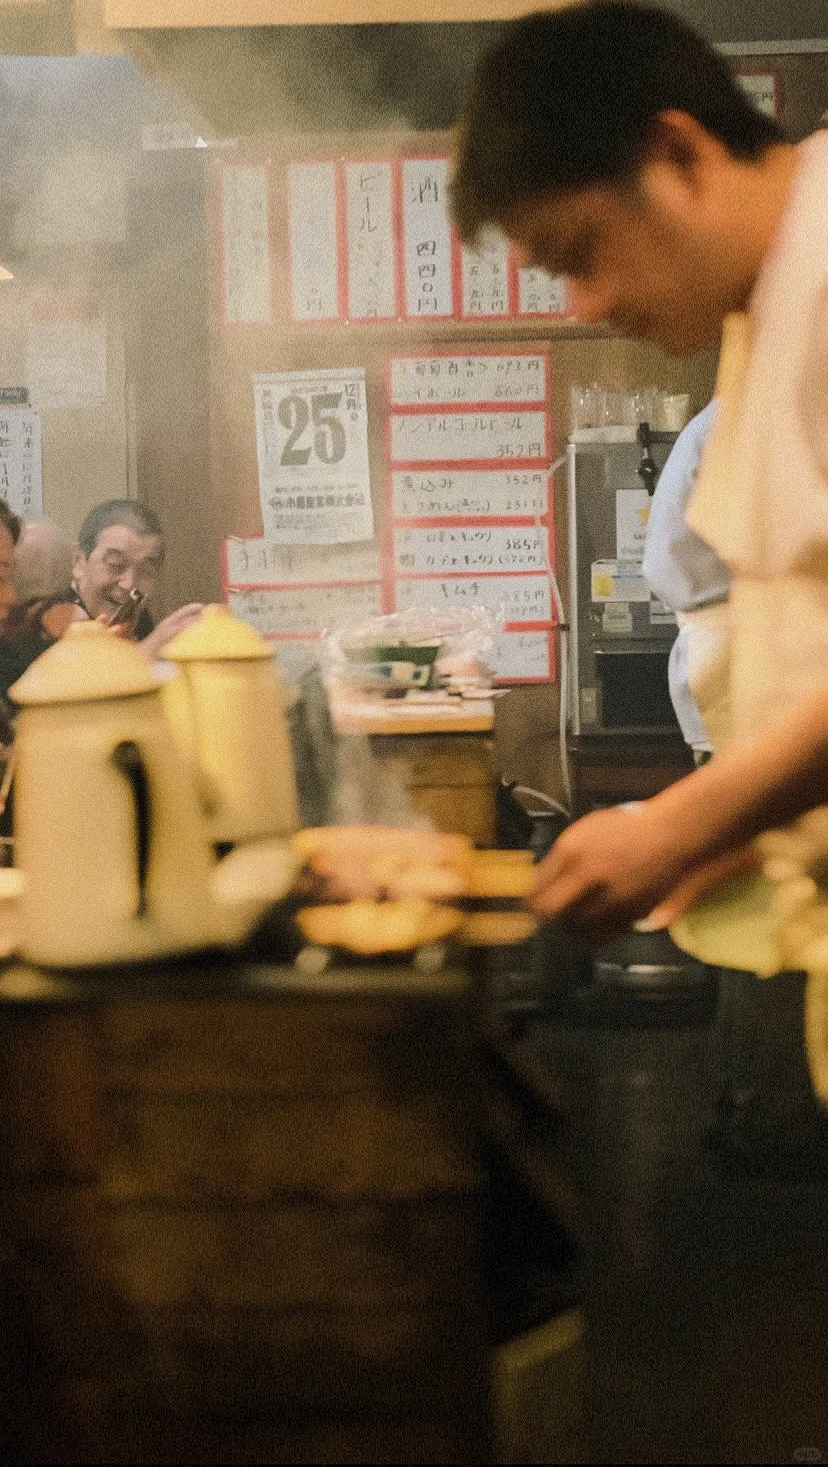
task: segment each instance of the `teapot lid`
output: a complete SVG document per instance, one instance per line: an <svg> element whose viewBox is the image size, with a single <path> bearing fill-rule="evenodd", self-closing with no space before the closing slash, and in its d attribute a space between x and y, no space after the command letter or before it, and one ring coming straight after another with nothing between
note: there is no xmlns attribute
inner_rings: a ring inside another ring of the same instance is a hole
<svg viewBox="0 0 828 1467"><path fill-rule="evenodd" d="M95 621L79 621L71 624L63 636L39 656L9 690L11 698L21 706L98 700L155 691L161 684L147 658L133 642L115 634Z"/></svg>
<svg viewBox="0 0 828 1467"><path fill-rule="evenodd" d="M172 662L271 659L274 652L262 636L224 605L212 604L205 606L197 620L177 634L162 650L163 658Z"/></svg>

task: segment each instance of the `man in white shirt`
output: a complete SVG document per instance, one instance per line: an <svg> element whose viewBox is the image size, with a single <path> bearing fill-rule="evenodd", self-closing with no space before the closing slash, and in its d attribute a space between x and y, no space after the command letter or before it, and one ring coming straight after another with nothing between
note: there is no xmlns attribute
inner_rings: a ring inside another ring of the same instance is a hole
<svg viewBox="0 0 828 1467"><path fill-rule="evenodd" d="M668 675L671 700L684 738L699 765L709 756L727 713L719 701L702 710L689 687L694 653L710 657L713 643L718 656L727 657L729 570L713 549L686 523L686 511L715 414L715 400L694 417L679 434L656 484L648 522L642 572L653 594L678 617L679 630L669 657Z"/></svg>
<svg viewBox="0 0 828 1467"><path fill-rule="evenodd" d="M723 337L716 395L720 404L688 512L690 522L731 569L731 653L727 684L734 741L703 768L635 808L595 812L570 826L538 869L535 907L549 919L563 918L596 938L607 938L647 914L705 861L724 861L752 836L828 799L828 326L828 136L823 130L793 146L774 121L753 109L721 55L676 16L649 4L594 2L528 15L503 29L479 64L458 130L452 189L454 221L468 244L488 225L503 229L523 262L566 277L570 310L584 323L610 322L621 335L647 340L671 353L688 354Z"/></svg>

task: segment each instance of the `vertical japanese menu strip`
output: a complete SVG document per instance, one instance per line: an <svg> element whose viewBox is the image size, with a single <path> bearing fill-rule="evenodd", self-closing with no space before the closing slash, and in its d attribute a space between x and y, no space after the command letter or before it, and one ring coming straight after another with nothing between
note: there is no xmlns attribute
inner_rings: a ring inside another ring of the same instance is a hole
<svg viewBox="0 0 828 1467"><path fill-rule="evenodd" d="M269 170L266 165L224 164L220 170L220 200L223 298L225 323L229 325L268 325L272 319L272 294L270 248L270 205Z"/></svg>
<svg viewBox="0 0 828 1467"><path fill-rule="evenodd" d="M388 160L344 163L344 192L346 204L347 314L351 321L379 321L396 319L399 313L397 295L397 275L395 253L395 208L393 168Z"/></svg>
<svg viewBox="0 0 828 1467"><path fill-rule="evenodd" d="M294 320L301 322L335 322L344 318L341 283L340 192L336 163L332 161L291 163L288 168L289 251L292 313Z"/></svg>
<svg viewBox="0 0 828 1467"><path fill-rule="evenodd" d="M26 520L40 520L43 514L41 439L41 421L39 413L29 405L4 406L0 407L0 495L14 512Z"/></svg>
<svg viewBox="0 0 828 1467"><path fill-rule="evenodd" d="M554 616L549 573L555 562L552 505L548 355L528 347L483 348L465 354L451 348L430 355L394 356L389 363L387 516L389 528L385 556L387 599L397 609L435 606L446 610L482 604L490 611L499 629L494 652L494 673L500 682L547 682L555 679Z"/></svg>
<svg viewBox="0 0 828 1467"><path fill-rule="evenodd" d="M402 208L402 243L405 289L405 316L413 320L452 317L455 313L452 261L452 236L447 207L449 165L448 158L403 159L401 171Z"/></svg>
<svg viewBox="0 0 828 1467"><path fill-rule="evenodd" d="M482 241L475 251L459 245L460 315L470 319L498 319L508 317L513 307L514 293L510 291L510 259L507 241L502 235L494 234Z"/></svg>

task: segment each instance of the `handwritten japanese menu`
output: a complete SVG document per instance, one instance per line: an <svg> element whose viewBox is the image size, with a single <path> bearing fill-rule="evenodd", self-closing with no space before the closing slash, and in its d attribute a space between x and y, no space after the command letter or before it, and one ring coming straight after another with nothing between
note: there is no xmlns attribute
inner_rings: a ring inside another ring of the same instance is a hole
<svg viewBox="0 0 828 1467"><path fill-rule="evenodd" d="M286 182L291 313L295 322L362 322L388 320L492 320L539 316L566 316L567 306L563 281L540 270L519 268L504 236L491 231L474 250L461 244L451 224L448 207L449 160L445 155L354 159L337 158L289 163Z"/></svg>
<svg viewBox="0 0 828 1467"><path fill-rule="evenodd" d="M271 317L270 239L268 169L262 166L232 164L223 166L221 173L221 211L225 318L228 324L269 324Z"/></svg>
<svg viewBox="0 0 828 1467"><path fill-rule="evenodd" d="M395 318L396 312L393 173L390 162L345 164L345 187L347 218L347 274L348 284L347 313L350 320L379 320Z"/></svg>
<svg viewBox="0 0 828 1467"><path fill-rule="evenodd" d="M289 253L291 272L291 294L293 317L299 321L333 321L340 316L340 304L337 226L338 201L335 165L331 162L291 164L288 172L289 226Z"/></svg>
<svg viewBox="0 0 828 1467"><path fill-rule="evenodd" d="M0 495L14 512L27 520L42 519L43 513L41 442L41 422L39 413L29 406L7 406L0 404Z"/></svg>
<svg viewBox="0 0 828 1467"><path fill-rule="evenodd" d="M391 594L396 609L487 607L499 628L492 659L495 677L504 682L555 680L554 621L549 572L554 562L554 535L551 514L551 439L549 419L549 362L545 352L517 347L506 349L394 357L389 364L388 473L387 493Z"/></svg>

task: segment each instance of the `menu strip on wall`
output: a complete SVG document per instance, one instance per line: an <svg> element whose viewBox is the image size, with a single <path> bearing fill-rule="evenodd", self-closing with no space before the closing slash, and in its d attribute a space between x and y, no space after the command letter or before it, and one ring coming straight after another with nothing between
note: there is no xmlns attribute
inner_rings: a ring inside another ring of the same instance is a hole
<svg viewBox="0 0 828 1467"><path fill-rule="evenodd" d="M404 471L391 470L391 513L397 520L457 518L461 519L497 516L546 516L551 502L548 471L544 469L483 470L459 468L437 469L424 468Z"/></svg>
<svg viewBox="0 0 828 1467"><path fill-rule="evenodd" d="M366 584L349 586L291 587L228 591L228 603L233 611L265 636L293 633L325 633L381 613L380 587Z"/></svg>
<svg viewBox="0 0 828 1467"><path fill-rule="evenodd" d="M523 525L506 525L478 523L459 524L447 523L414 528L395 528L393 533L395 569L397 573L436 575L470 573L475 574L532 570L544 571L549 557L549 527L540 527L530 523Z"/></svg>
<svg viewBox="0 0 828 1467"><path fill-rule="evenodd" d="M395 252L395 211L392 163L385 161L347 162L344 167L346 212L347 292L347 317L353 321L375 321L395 319L398 315Z"/></svg>
<svg viewBox="0 0 828 1467"><path fill-rule="evenodd" d="M567 307L563 280L536 269L519 269L505 237L493 231L475 249L462 245L452 226L447 205L450 164L446 155L382 159L336 158L288 163L286 184L292 315L296 322L365 322L387 320L504 320L517 317L566 316Z"/></svg>
<svg viewBox="0 0 828 1467"><path fill-rule="evenodd" d="M0 410L0 495L7 503L12 511L26 520L40 520L43 516L43 501L41 436L41 421L39 413L28 405L1 405Z"/></svg>
<svg viewBox="0 0 828 1467"><path fill-rule="evenodd" d="M221 233L223 272L224 317L227 325L270 324L272 317L271 303L269 170L266 165L234 164L224 164L220 169L221 191Z"/></svg>
<svg viewBox="0 0 828 1467"><path fill-rule="evenodd" d="M405 315L411 319L432 319L452 316L454 312L451 229L447 207L449 162L447 158L403 159L402 166L402 200L403 250L405 281Z"/></svg>
<svg viewBox="0 0 828 1467"><path fill-rule="evenodd" d="M499 629L492 655L496 681L554 681L553 608L548 570L555 560L551 499L551 436L548 411L549 364L547 355L532 348L484 348L465 354L449 348L440 354L392 357L388 370L389 420L385 569L388 600L399 609L486 607Z"/></svg>
<svg viewBox="0 0 828 1467"><path fill-rule="evenodd" d="M496 319L506 317L510 314L510 269L508 243L503 235L495 235L483 240L476 251L460 245L460 271L461 313L464 317L480 319Z"/></svg>
<svg viewBox="0 0 828 1467"><path fill-rule="evenodd" d="M500 406L503 402L546 405L548 398L548 357L542 352L531 349L519 352L474 351L461 354L435 352L432 356L422 354L393 357L390 364L389 399L393 407L468 404L477 405L486 404Z"/></svg>
<svg viewBox="0 0 828 1467"><path fill-rule="evenodd" d="M517 314L524 317L541 316L555 316L567 314L567 301L564 277L552 277L545 271L535 268L520 268L516 270L517 284Z"/></svg>
<svg viewBox="0 0 828 1467"><path fill-rule="evenodd" d="M374 542L330 545L283 545L263 537L245 538L233 537L224 542L224 582L235 589L296 585L338 584L364 581L380 581L380 563L378 550Z"/></svg>
<svg viewBox="0 0 828 1467"><path fill-rule="evenodd" d="M288 171L289 229L289 249L292 313L296 321L335 321L341 318L340 281L339 207L336 168L332 161L290 164Z"/></svg>

